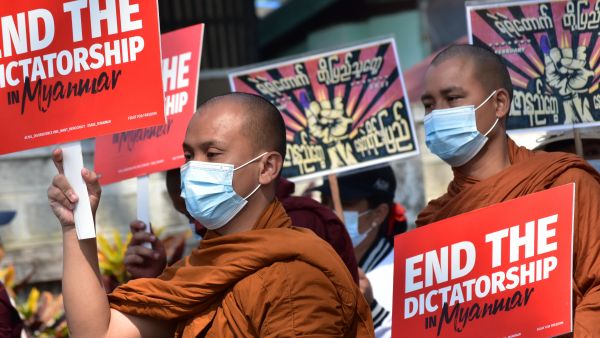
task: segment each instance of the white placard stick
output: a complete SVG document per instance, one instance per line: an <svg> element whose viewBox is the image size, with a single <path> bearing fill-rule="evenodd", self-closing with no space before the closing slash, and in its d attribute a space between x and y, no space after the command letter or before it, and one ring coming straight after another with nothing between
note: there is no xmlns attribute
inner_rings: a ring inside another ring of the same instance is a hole
<svg viewBox="0 0 600 338"><path fill-rule="evenodd" d="M150 212L149 181L149 175L145 175L137 178L137 219L145 223L146 226L145 231L149 233L151 232L150 223ZM147 242L142 245L147 248L151 249L152 247L150 243Z"/></svg>
<svg viewBox="0 0 600 338"><path fill-rule="evenodd" d="M94 221L91 208L87 187L81 173L83 166L82 150L80 141L62 144L64 174L73 189L79 198L74 210L74 216L77 236L79 240L87 239L96 237Z"/></svg>

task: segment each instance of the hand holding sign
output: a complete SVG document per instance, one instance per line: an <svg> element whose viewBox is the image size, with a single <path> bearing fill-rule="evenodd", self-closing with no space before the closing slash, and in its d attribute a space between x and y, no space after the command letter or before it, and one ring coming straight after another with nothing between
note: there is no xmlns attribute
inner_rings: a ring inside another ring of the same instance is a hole
<svg viewBox="0 0 600 338"><path fill-rule="evenodd" d="M167 264L166 251L161 241L152 233L146 232L146 224L140 221L135 221L130 224L132 237L125 254L124 263L127 271L131 274L133 278L151 278L156 277L161 274ZM151 242L151 247L149 248L144 245Z"/></svg>
<svg viewBox="0 0 600 338"><path fill-rule="evenodd" d="M79 200L79 198L72 188L64 174L63 163L63 154L61 149L56 149L52 155L54 163L58 171L58 175L55 176L50 187L48 189L48 198L52 210L58 219L63 228L75 227L74 211L75 207ZM93 215L95 215L100 200L101 190L97 176L95 173L84 168L81 173L87 188Z"/></svg>

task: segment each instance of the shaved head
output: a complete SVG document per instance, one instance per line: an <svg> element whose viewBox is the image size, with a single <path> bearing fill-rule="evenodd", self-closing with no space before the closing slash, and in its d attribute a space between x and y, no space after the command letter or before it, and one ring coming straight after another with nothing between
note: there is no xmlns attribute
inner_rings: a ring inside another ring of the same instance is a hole
<svg viewBox="0 0 600 338"><path fill-rule="evenodd" d="M248 202L218 231L220 235L250 230L274 199L277 186L282 169L286 150L285 125L280 113L268 100L255 95L240 93L232 93L213 98L202 105L190 120L182 146L186 163L196 163L202 165L216 164L217 168L209 167L204 170L215 170L228 176L219 176L223 181L216 182L217 177L212 177L211 182L230 185L238 197ZM185 186L187 178L182 173L182 180ZM211 195L214 190L210 190Z"/></svg>
<svg viewBox="0 0 600 338"><path fill-rule="evenodd" d="M430 66L435 66L450 59L457 58L464 58L468 59L473 63L479 82L490 92L499 88L504 88L509 94L511 101L513 96L513 88L509 73L501 57L496 54L493 50L486 46L479 46L464 44L450 46L439 53L432 61Z"/></svg>
<svg viewBox="0 0 600 338"><path fill-rule="evenodd" d="M264 149L270 151L277 151L284 159L286 154L286 140L285 125L280 112L274 105L264 98L260 96L246 93L236 92L214 97L203 104L198 110L198 114L201 114L203 110L221 102L230 102L239 104L244 110L245 126L242 131L252 142L255 149Z"/></svg>

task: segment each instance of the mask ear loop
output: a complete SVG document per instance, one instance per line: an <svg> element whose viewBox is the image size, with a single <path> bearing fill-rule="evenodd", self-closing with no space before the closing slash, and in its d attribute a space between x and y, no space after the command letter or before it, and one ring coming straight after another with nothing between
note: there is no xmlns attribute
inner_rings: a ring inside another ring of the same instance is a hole
<svg viewBox="0 0 600 338"><path fill-rule="evenodd" d="M497 90L494 90L479 106L475 108L475 112L477 110L484 105L496 94ZM499 121L499 120L498 116L497 118L493 125L492 126L483 136L487 137L488 134L495 128Z"/></svg>
<svg viewBox="0 0 600 338"><path fill-rule="evenodd" d="M269 152L264 152L264 153L245 163L238 167L234 169L234 171L242 168L253 162L267 154ZM247 200L263 185L259 183L257 187L250 193L243 199L246 200Z"/></svg>
<svg viewBox="0 0 600 338"><path fill-rule="evenodd" d="M495 127L498 124L499 120L499 119L498 116L495 122L492 126L483 136L487 137L487 136Z"/></svg>
<svg viewBox="0 0 600 338"><path fill-rule="evenodd" d="M359 217L363 216L371 212L373 210L369 209L365 211L358 214L358 218Z"/></svg>
<svg viewBox="0 0 600 338"><path fill-rule="evenodd" d="M496 94L497 90L494 90L480 105L475 108L475 112L477 110L484 105Z"/></svg>
<svg viewBox="0 0 600 338"><path fill-rule="evenodd" d="M264 153L256 157L241 165L236 168L234 168L234 172L235 171L242 168L255 161L267 154L269 152L264 152Z"/></svg>
<svg viewBox="0 0 600 338"><path fill-rule="evenodd" d="M364 234L367 234L378 225L376 222L372 222L371 226L369 228ZM373 211L373 209L370 209L358 214L359 218L362 216L367 214Z"/></svg>
<svg viewBox="0 0 600 338"><path fill-rule="evenodd" d="M259 183L257 187L249 194L243 199L246 200L247 200L263 185Z"/></svg>

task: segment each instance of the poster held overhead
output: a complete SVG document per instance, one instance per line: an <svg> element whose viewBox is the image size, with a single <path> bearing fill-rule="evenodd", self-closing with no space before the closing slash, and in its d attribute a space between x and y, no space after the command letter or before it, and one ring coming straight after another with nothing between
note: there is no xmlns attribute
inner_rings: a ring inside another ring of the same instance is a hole
<svg viewBox="0 0 600 338"><path fill-rule="evenodd" d="M105 185L136 177L180 167L184 162L182 145L188 123L196 109L202 44L204 25L198 24L161 35L163 64L162 79L165 91L165 102L166 124L104 136L96 137L95 160L95 170L101 175L100 184Z"/></svg>
<svg viewBox="0 0 600 338"><path fill-rule="evenodd" d="M60 143L71 142L63 148L65 175L78 194L80 199L75 208L74 214L78 239L96 237L86 186L81 176L83 166L80 139L164 123L164 99L162 94L158 10L157 1L122 0L107 1L91 0L57 1L51 0L5 1L0 8L1 27L0 32L0 124L4 142L0 142L0 155L13 152ZM141 87L139 78L143 78L147 81Z"/></svg>
<svg viewBox="0 0 600 338"><path fill-rule="evenodd" d="M282 175L294 181L317 178L372 166L418 154L418 143L415 137L413 122L402 76L394 39L386 38L335 50L315 53L285 60L271 61L265 64L252 66L232 72L229 76L231 91L244 92L262 96L276 106L282 114L286 127L287 150Z"/></svg>
<svg viewBox="0 0 600 338"><path fill-rule="evenodd" d="M106 1L94 0L63 1L47 0L27 1L4 1L0 7L1 26L0 35L0 122L4 141L0 143L0 154L74 141L101 135L165 123L161 78L159 30L157 1L123 0Z"/></svg>
<svg viewBox="0 0 600 338"><path fill-rule="evenodd" d="M490 47L500 56L508 67L514 89L511 109L507 121L507 129L516 130L555 130L600 125L600 79L598 75L600 64L598 59L600 24L600 4L597 0L583 1L570 1L566 0L550 1L540 1L489 2L475 1L468 2L466 7L469 39L471 43Z"/></svg>

